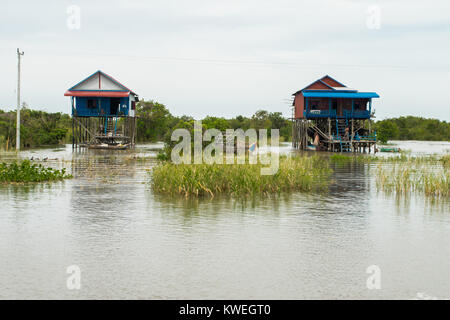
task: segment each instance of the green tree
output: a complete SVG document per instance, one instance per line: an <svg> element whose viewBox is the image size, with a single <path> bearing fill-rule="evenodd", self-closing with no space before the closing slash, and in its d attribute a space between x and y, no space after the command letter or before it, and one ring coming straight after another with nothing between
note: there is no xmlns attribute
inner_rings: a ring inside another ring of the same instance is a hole
<svg viewBox="0 0 450 320"><path fill-rule="evenodd" d="M137 123L137 138L139 142L148 142L161 141L173 123L174 118L166 107L160 103L152 101L144 101L142 100L137 103L136 112L138 118Z"/></svg>
<svg viewBox="0 0 450 320"><path fill-rule="evenodd" d="M399 130L396 124L391 122L383 122L378 126L377 133L378 140L383 143L385 143L389 140L396 139L396 138L398 134Z"/></svg>

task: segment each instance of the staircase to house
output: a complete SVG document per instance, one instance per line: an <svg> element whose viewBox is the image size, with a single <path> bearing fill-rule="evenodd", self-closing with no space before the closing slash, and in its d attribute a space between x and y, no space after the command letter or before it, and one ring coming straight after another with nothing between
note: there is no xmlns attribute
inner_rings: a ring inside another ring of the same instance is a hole
<svg viewBox="0 0 450 320"><path fill-rule="evenodd" d="M345 129L348 125L348 124L346 119L336 119L336 135L342 139L344 138L345 133Z"/></svg>
<svg viewBox="0 0 450 320"><path fill-rule="evenodd" d="M344 140L345 134L345 130L348 126L348 120L346 119L336 119L336 135L340 141L340 151L343 152L351 152L351 142L348 140Z"/></svg>
<svg viewBox="0 0 450 320"><path fill-rule="evenodd" d="M117 122L118 118L116 117L107 117L106 120L105 129L104 134L107 136L115 136L117 131Z"/></svg>

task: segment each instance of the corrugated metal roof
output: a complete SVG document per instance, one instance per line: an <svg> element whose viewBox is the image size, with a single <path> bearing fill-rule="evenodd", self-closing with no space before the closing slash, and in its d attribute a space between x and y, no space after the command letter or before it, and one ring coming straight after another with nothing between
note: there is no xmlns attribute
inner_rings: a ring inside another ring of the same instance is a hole
<svg viewBox="0 0 450 320"><path fill-rule="evenodd" d="M64 96L85 97L127 97L131 94L130 93L129 91L66 91L64 95Z"/></svg>
<svg viewBox="0 0 450 320"><path fill-rule="evenodd" d="M69 89L67 90L69 91L73 90L76 87L94 76L98 74L100 75L98 76L102 75L108 78L112 81L116 83L120 86L124 88L126 90L134 94L134 95L138 95L137 94L118 81L116 79L100 70L98 70L92 74L76 84ZM102 91L101 89L98 91Z"/></svg>
<svg viewBox="0 0 450 320"><path fill-rule="evenodd" d="M316 97L343 98L379 98L378 94L374 92L347 92L325 91L303 91L303 96L306 97Z"/></svg>
<svg viewBox="0 0 450 320"><path fill-rule="evenodd" d="M344 91L353 92L357 92L358 90L346 87L333 87L333 90L340 91L340 92Z"/></svg>

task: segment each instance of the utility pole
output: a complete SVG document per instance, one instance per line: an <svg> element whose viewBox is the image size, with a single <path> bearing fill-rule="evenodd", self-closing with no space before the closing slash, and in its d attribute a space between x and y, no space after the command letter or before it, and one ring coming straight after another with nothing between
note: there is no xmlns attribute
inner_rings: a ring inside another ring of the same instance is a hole
<svg viewBox="0 0 450 320"><path fill-rule="evenodd" d="M24 55L24 51L20 52L19 48L17 48L18 62L18 66L17 95L17 115L16 134L16 150L19 151L20 149L20 69L21 63L20 65L21 60L21 56Z"/></svg>

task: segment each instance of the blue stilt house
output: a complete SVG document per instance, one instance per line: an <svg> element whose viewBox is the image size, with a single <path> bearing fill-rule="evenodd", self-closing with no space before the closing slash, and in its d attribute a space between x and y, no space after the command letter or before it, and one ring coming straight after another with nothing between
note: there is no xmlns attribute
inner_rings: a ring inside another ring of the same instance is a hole
<svg viewBox="0 0 450 320"><path fill-rule="evenodd" d="M66 91L64 95L70 97L73 123L73 146L79 146L114 148L123 148L134 146L136 137L136 118L135 111L138 100L138 95L133 91L109 75L99 70L78 83Z"/></svg>
<svg viewBox="0 0 450 320"><path fill-rule="evenodd" d="M294 121L293 132L293 146L301 149L335 151L348 151L359 152L369 150L376 144L376 133L372 131L371 120L374 116L372 108L372 99L380 97L376 92L359 91L348 87L330 76L326 75L293 94Z"/></svg>

